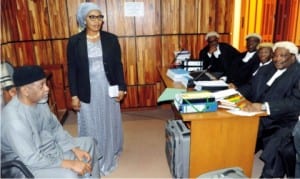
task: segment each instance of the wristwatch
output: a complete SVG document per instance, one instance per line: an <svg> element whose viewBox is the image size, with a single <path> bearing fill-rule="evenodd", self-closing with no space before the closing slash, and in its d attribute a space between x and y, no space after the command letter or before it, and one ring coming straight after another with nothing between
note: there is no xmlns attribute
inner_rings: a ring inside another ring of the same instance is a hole
<svg viewBox="0 0 300 179"><path fill-rule="evenodd" d="M268 110L267 109L266 104L264 102L261 106L261 110L264 111Z"/></svg>

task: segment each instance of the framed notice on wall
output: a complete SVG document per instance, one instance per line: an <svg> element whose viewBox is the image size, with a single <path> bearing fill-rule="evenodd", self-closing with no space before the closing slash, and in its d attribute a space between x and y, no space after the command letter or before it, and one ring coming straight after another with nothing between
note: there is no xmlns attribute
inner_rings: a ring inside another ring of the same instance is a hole
<svg viewBox="0 0 300 179"><path fill-rule="evenodd" d="M143 16L144 16L144 2L125 2L124 10L125 14L125 17Z"/></svg>

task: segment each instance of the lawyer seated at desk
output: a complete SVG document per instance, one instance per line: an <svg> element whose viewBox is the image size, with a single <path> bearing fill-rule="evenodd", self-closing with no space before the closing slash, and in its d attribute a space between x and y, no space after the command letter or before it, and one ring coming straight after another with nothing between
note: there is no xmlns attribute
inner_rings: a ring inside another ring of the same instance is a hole
<svg viewBox="0 0 300 179"><path fill-rule="evenodd" d="M217 32L211 31L213 32L208 32L205 37L206 42L207 40L207 45L202 49L201 50L199 54L199 59L204 62L203 63L203 70L207 69L207 71L214 74L218 78L222 76L227 76L227 73L231 65L233 59L235 59L240 53L238 50L229 44L223 42L219 42L219 38L220 36Z"/></svg>
<svg viewBox="0 0 300 179"><path fill-rule="evenodd" d="M264 150L266 146L273 137L273 134L281 128L293 128L298 120L300 105L300 65L297 61L296 57L298 54L298 48L294 43L285 41L275 43L273 50L274 54L272 63L262 67L260 69L257 73L248 83L237 88L237 89L249 102L243 108L243 110L251 112L258 111L265 111L267 115L260 118L259 129L257 138L256 151ZM271 173L267 173L272 170L265 170L271 167L266 165L269 163L267 158L264 159L265 164L264 169L262 173L262 177L272 177ZM263 153L273 154L277 153L277 148L271 147L271 151L263 151Z"/></svg>

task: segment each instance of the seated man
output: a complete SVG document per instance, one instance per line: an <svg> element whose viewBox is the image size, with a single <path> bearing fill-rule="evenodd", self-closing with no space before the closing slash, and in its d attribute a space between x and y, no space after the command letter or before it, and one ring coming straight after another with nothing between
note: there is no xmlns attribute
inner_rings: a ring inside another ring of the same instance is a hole
<svg viewBox="0 0 300 179"><path fill-rule="evenodd" d="M300 178L300 117L299 115L299 120L296 125L293 132L294 139L294 143L296 151L296 161L295 174L295 178Z"/></svg>
<svg viewBox="0 0 300 179"><path fill-rule="evenodd" d="M1 75L0 79L1 91L1 110L11 98L16 94L16 90L14 86L14 84L12 80L12 76L14 69L13 71L13 66L7 62L1 62Z"/></svg>
<svg viewBox="0 0 300 179"><path fill-rule="evenodd" d="M247 51L244 52L240 54L237 58L232 61L232 64L230 69L228 73L227 83L232 83L237 87L238 87L248 82L251 78L253 74L257 69L260 63L259 58L257 52L257 47L259 44L261 40L261 36L257 34L253 33L246 36L247 47Z"/></svg>
<svg viewBox="0 0 300 179"><path fill-rule="evenodd" d="M206 34L205 39L207 41L207 45L200 51L199 56L199 60L203 61L203 69L207 69L210 65L210 69L208 69L208 72L211 72L216 75L217 78L221 76L225 78L233 60L240 54L239 51L229 44L225 43L219 42L219 34L216 32L210 32Z"/></svg>
<svg viewBox="0 0 300 179"><path fill-rule="evenodd" d="M91 138L86 137L74 138L64 131L57 119L51 112L47 103L49 90L46 84L46 77L42 68L38 66L25 66L15 69L13 76L13 80L16 86L17 94L3 109L1 116L1 153L2 161L8 161L14 159L22 161L33 174L37 178L63 178L67 177L72 178L76 178L89 172L94 177L100 177L99 161L100 155L97 151L95 141Z"/></svg>
<svg viewBox="0 0 300 179"><path fill-rule="evenodd" d="M271 63L273 55L273 43L269 43L265 42L266 43L260 43L257 48L259 60L260 61L258 69L253 73L253 77L256 74L260 67L261 68L262 66L269 65L267 64Z"/></svg>
<svg viewBox="0 0 300 179"><path fill-rule="evenodd" d="M255 111L265 111L268 115L260 118L260 120L257 140L256 151L263 149L264 156L277 153L277 147L268 147L269 150L264 150L272 138L273 141L273 135L279 130L285 128L289 129L293 128L298 120L300 105L300 65L296 60L296 56L298 53L297 47L291 42L284 41L284 42L276 42L273 48L274 55L271 63L261 68L248 84L242 86L237 89L247 100L251 101L251 103L247 103L243 110L252 112ZM264 170L262 176L265 177L277 177L272 175L271 170ZM268 161L270 158L264 158L265 165L273 163ZM267 166L266 169L271 168Z"/></svg>

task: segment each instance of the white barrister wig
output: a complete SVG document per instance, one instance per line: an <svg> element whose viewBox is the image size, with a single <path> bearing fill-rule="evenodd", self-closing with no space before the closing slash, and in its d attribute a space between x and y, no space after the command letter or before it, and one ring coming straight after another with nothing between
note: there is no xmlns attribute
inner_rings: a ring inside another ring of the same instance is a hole
<svg viewBox="0 0 300 179"><path fill-rule="evenodd" d="M288 50L289 50L290 53L296 55L297 58L298 54L298 50L299 51L297 46L292 42L288 41L279 41L281 42L276 42L273 48L273 52L274 51L278 48L284 48Z"/></svg>
<svg viewBox="0 0 300 179"><path fill-rule="evenodd" d="M253 37L259 39L260 42L262 39L262 38L259 34L255 33L251 33L249 34L245 37L246 41L247 39Z"/></svg>
<svg viewBox="0 0 300 179"><path fill-rule="evenodd" d="M205 41L206 40L210 37L214 36L218 38L219 38L220 35L216 32L214 31L210 31L212 32L208 32L205 37Z"/></svg>

